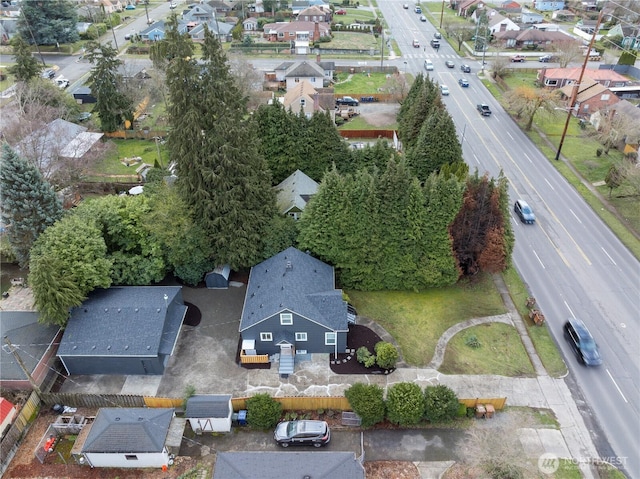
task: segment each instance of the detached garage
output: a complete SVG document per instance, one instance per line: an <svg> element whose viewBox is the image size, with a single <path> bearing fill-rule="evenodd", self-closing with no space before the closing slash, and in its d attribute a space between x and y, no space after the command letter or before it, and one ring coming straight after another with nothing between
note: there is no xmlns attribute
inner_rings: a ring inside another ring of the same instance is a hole
<svg viewBox="0 0 640 479"><path fill-rule="evenodd" d="M58 350L58 355L69 375L111 374L116 375L161 375L174 350L187 309L183 301L181 287L177 286L157 287L117 287L93 291L82 305L73 309Z"/></svg>

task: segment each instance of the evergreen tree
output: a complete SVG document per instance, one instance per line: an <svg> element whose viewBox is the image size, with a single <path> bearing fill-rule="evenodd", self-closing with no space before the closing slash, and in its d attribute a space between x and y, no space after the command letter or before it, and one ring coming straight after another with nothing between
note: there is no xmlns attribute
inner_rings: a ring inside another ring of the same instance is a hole
<svg viewBox="0 0 640 479"><path fill-rule="evenodd" d="M2 218L7 227L7 236L21 267L27 266L29 262L29 251L40 234L49 226L62 217L63 211L61 203L52 188L46 181L36 167L19 156L5 142L2 146L2 154L0 158L0 205L2 209Z"/></svg>
<svg viewBox="0 0 640 479"><path fill-rule="evenodd" d="M234 268L250 266L260 259L263 238L272 218L276 214L274 193L271 187L271 179L266 165L258 150L258 141L251 120L247 119L246 102L229 71L221 44L206 27L202 48L203 65L197 65L188 57L174 56L167 73L171 100L170 113L175 128L171 132L169 144L171 157L177 160L178 191L194 212L196 223L203 227L213 242L213 253L217 263L228 263ZM179 47L186 51L181 45L187 39L180 39ZM174 24L169 30L178 28Z"/></svg>
<svg viewBox="0 0 640 479"><path fill-rule="evenodd" d="M56 45L76 42L80 39L77 27L78 20L76 6L73 2L66 0L23 0L20 5L21 14L18 18L18 32L24 39L32 39L38 45Z"/></svg>
<svg viewBox="0 0 640 479"><path fill-rule="evenodd" d="M70 214L45 230L35 242L31 252L30 270L28 280L33 292L35 308L40 312L40 322L64 326L67 322L70 308L80 305L91 291L97 288L108 288L111 284L110 274L111 262L106 258L107 248L99 228L92 222L78 215Z"/></svg>
<svg viewBox="0 0 640 479"><path fill-rule="evenodd" d="M12 52L16 63L6 69L11 74L15 76L16 81L21 82L26 82L38 76L38 74L41 68L39 62L32 54L31 48L28 42L20 34L16 34L11 40Z"/></svg>
<svg viewBox="0 0 640 479"><path fill-rule="evenodd" d="M109 44L101 44L92 42L87 45L87 59L94 65L89 76L89 84L93 95L96 99L95 111L97 111L100 121L102 131L111 132L120 128L125 120L133 122L133 101L122 91L122 77L118 72L118 67L123 64L117 57L118 51Z"/></svg>
<svg viewBox="0 0 640 479"><path fill-rule="evenodd" d="M375 170L385 170L387 163L390 159L398 160L400 156L395 148L388 142L383 140L379 140L373 145L368 144L362 149L355 149L351 151L351 158L349 162L343 163L339 166L340 173L350 173L355 174L357 170L364 168L371 172Z"/></svg>
<svg viewBox="0 0 640 479"><path fill-rule="evenodd" d="M404 142L408 135L408 129L411 119L411 109L422 93L424 85L425 79L422 73L417 75L401 105L397 115L398 125L399 125L398 130L400 138Z"/></svg>
<svg viewBox="0 0 640 479"><path fill-rule="evenodd" d="M414 147L419 138L423 125L432 114L439 110L444 110L444 106L442 100L438 87L430 78L426 78L422 85L422 89L415 101L411 105L404 123L404 132L402 138L404 151L409 151Z"/></svg>
<svg viewBox="0 0 640 479"><path fill-rule="evenodd" d="M297 122L292 114L286 111L280 102L274 102L273 104L260 106L253 115L257 135L260 139L259 152L266 160L272 175L272 180L274 185L278 184L285 179L301 166L298 157L295 153L296 134L295 127ZM305 174L310 175L306 170Z"/></svg>
<svg viewBox="0 0 640 479"><path fill-rule="evenodd" d="M323 113L319 112L315 112L308 122L308 127L304 139L304 146L307 151L305 155L301 157L305 168L299 168L312 178L318 180L335 164L340 172L343 165L350 163L351 155L347 145L340 135L328 112Z"/></svg>
<svg viewBox="0 0 640 479"><path fill-rule="evenodd" d="M407 152L407 162L420 181L424 181L432 172L438 172L441 167L447 164L462 162L462 150L452 118L446 109L434 109L423 124L419 137L414 147Z"/></svg>

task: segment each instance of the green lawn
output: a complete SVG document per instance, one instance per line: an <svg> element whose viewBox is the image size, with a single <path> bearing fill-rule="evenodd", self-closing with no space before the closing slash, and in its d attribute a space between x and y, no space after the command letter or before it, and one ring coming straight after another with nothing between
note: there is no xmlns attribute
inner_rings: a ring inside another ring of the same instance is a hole
<svg viewBox="0 0 640 479"><path fill-rule="evenodd" d="M333 39L328 43L322 43L320 48L357 49L363 50L365 54L371 50L369 49L379 49L380 47L381 40L377 38L371 33L353 32L333 32ZM387 50L385 46L385 51Z"/></svg>
<svg viewBox="0 0 640 479"><path fill-rule="evenodd" d="M115 139L108 142L113 146L109 152L101 161L96 164L91 173L102 181L102 177L97 177L97 175L136 175L135 169L142 163L138 163L131 166L124 165L121 161L123 158L142 157L142 162L153 165L158 158L158 152L155 141L143 140L123 140ZM164 145L158 145L164 167L168 164L168 153Z"/></svg>
<svg viewBox="0 0 640 479"><path fill-rule="evenodd" d="M348 291L349 296L361 315L374 320L387 330L396 340L401 348L404 360L413 366L425 366L432 359L437 342L443 332L453 325L471 318L488 316L505 313L505 309L500 296L494 286L490 276L484 276L472 284L463 281L459 285L420 292L402 291L388 291L370 292Z"/></svg>
<svg viewBox="0 0 640 479"><path fill-rule="evenodd" d="M535 372L518 334L517 330L512 326L500 323L488 323L466 329L456 334L447 345L444 361L439 370L446 374L491 374L514 377L535 377ZM477 339L479 347L472 347L466 343L471 339Z"/></svg>
<svg viewBox="0 0 640 479"><path fill-rule="evenodd" d="M371 73L359 71L353 74L345 73L339 73L337 76L337 83L334 90L336 96L345 95L374 93L384 86L388 80L385 73Z"/></svg>

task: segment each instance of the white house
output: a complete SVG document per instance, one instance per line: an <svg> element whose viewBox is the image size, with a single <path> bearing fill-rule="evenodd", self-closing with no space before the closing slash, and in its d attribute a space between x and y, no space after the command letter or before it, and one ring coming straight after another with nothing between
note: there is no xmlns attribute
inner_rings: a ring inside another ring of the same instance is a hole
<svg viewBox="0 0 640 479"><path fill-rule="evenodd" d="M170 449L176 447L170 439L177 439L179 445L184 429L184 420L176 422L177 427L181 424L182 430L170 435L175 410L170 408L100 408L93 423L83 428L76 442L81 441L81 456L80 461L94 467L145 468L152 467L158 469L169 465L171 458Z"/></svg>
<svg viewBox="0 0 640 479"><path fill-rule="evenodd" d="M198 434L205 432L229 432L231 428L233 408L231 401L231 395L196 395L188 398L185 412L185 416L194 432Z"/></svg>
<svg viewBox="0 0 640 479"><path fill-rule="evenodd" d="M519 31L520 27L514 22L508 18L502 15L496 10L493 9L488 12L488 27L492 34L499 32L508 31Z"/></svg>

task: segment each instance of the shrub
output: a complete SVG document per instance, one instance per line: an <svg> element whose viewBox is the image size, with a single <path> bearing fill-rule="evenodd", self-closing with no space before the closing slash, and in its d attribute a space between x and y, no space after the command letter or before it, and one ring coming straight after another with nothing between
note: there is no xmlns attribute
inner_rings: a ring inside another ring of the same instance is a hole
<svg viewBox="0 0 640 479"><path fill-rule="evenodd" d="M375 345L376 361L379 366L384 369L389 369L394 368L399 357L399 354L395 346L388 342L380 341Z"/></svg>
<svg viewBox="0 0 640 479"><path fill-rule="evenodd" d="M424 393L425 399L425 415L426 419L432 422L452 420L456 415L460 406L457 396L453 390L444 385L438 385L436 386L427 386Z"/></svg>
<svg viewBox="0 0 640 479"><path fill-rule="evenodd" d="M470 347L476 349L481 347L481 344L477 337L477 336L472 334L472 335L467 336L465 339L465 344Z"/></svg>
<svg viewBox="0 0 640 479"><path fill-rule="evenodd" d="M388 391L386 404L387 412L387 418L394 423L402 426L413 425L419 423L425 411L424 400L424 395L419 386L415 384L406 382L393 385Z"/></svg>
<svg viewBox="0 0 640 479"><path fill-rule="evenodd" d="M383 397L383 389L376 385L368 385L361 383L355 383L349 388L344 393L352 409L361 419L361 425L364 427L369 427L384 420L385 412L385 405Z"/></svg>
<svg viewBox="0 0 640 479"><path fill-rule="evenodd" d="M485 470L492 479L520 479L524 478L521 468L515 465L497 460L489 460L484 465Z"/></svg>
<svg viewBox="0 0 640 479"><path fill-rule="evenodd" d="M368 368L374 365L376 361L376 357L364 346L362 346L356 351L356 355L357 361L363 364Z"/></svg>
<svg viewBox="0 0 640 479"><path fill-rule="evenodd" d="M247 410L247 423L252 427L260 429L268 429L274 427L278 422L282 413L282 405L267 394L263 392L246 400Z"/></svg>

